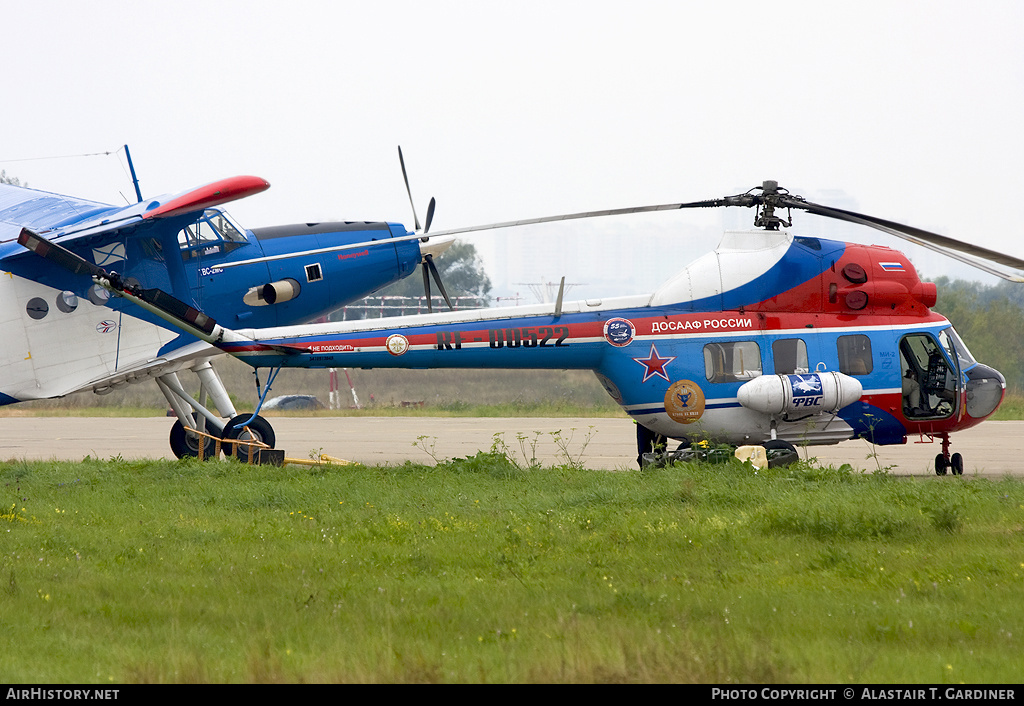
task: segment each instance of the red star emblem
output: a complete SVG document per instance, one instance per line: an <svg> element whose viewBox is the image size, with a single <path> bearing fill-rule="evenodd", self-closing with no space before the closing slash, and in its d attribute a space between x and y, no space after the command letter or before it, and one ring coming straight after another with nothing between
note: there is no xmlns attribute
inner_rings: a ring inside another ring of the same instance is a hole
<svg viewBox="0 0 1024 706"><path fill-rule="evenodd" d="M676 359L674 356L666 357L660 357L655 345L653 343L648 357L644 358L634 358L632 359L646 368L642 382L646 382L650 378L654 376L659 376L668 381L669 377L665 369L668 363Z"/></svg>

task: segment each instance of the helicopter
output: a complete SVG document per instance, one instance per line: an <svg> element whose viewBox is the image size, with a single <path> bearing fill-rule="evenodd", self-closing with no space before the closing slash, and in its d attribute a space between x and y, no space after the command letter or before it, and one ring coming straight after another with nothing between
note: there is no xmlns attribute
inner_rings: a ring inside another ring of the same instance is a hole
<svg viewBox="0 0 1024 706"><path fill-rule="evenodd" d="M389 222L325 222L246 229L223 209L224 204L261 193L271 186L264 179L252 176L231 177L171 195L143 198L128 147L124 146L138 201L122 207L0 183L0 319L5 334L0 341L0 405L62 396L85 389L101 395L134 383L155 381L176 417L169 434L171 450L178 458L212 452L215 443L195 431L220 434L237 412L211 360L222 351L110 293L94 282L94 277L116 267L127 284L162 291L166 300L201 308L210 315L238 326L294 325L316 320L422 268L427 287L432 277L441 291L445 291L433 258L451 245L453 237L420 242L401 224ZM199 395L189 394L178 375L191 371L199 379ZM432 198L424 228L414 213L416 233L428 233L435 203ZM333 252L335 246L366 242L374 245ZM408 190L404 158L399 147L401 170Z"/></svg>
<svg viewBox="0 0 1024 706"><path fill-rule="evenodd" d="M755 207L754 231L726 232L716 250L696 260L649 294L565 302L561 289L555 303L397 317L383 320L237 329L226 327L196 311L167 306L161 293L139 288L115 273L95 274L96 283L258 369L271 368L256 411L243 424L257 438L269 436L258 412L275 376L284 367L580 369L593 371L607 392L637 424L637 461L642 466L681 454L701 440L764 447L774 466L798 459L797 448L861 438L878 445L901 444L916 434L942 443L933 465L937 475L963 474L964 457L951 451L950 434L979 424L995 412L1005 395L1005 379L998 371L977 361L947 319L935 312L937 285L922 281L906 255L892 248L800 236L791 231L793 209L868 226L934 249L1013 281L1022 279L996 266L1024 269L1024 260L888 220L808 202L769 180L743 194L702 201L568 214L436 232L442 236L543 222L689 208ZM673 453L665 447L669 439L681 442Z"/></svg>

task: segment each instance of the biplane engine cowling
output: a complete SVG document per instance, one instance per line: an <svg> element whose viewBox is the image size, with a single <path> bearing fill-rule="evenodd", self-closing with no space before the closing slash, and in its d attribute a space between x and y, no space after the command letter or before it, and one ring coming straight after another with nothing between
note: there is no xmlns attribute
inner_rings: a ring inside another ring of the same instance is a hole
<svg viewBox="0 0 1024 706"><path fill-rule="evenodd" d="M834 413L859 399L863 392L862 384L853 377L837 372L814 372L816 373L761 376L742 385L738 391L738 400L744 407L767 414L777 415L782 414L803 416L820 413Z"/></svg>

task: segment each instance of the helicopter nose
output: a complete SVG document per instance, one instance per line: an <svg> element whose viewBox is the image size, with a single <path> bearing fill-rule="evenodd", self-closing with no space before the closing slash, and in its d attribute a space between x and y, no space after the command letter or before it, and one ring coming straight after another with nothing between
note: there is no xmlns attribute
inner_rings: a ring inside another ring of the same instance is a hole
<svg viewBox="0 0 1024 706"><path fill-rule="evenodd" d="M967 399L966 410L969 416L978 419L986 418L995 411L1003 399L1005 388L1005 378L1000 372L986 365L978 364L966 372L967 378L966 387Z"/></svg>

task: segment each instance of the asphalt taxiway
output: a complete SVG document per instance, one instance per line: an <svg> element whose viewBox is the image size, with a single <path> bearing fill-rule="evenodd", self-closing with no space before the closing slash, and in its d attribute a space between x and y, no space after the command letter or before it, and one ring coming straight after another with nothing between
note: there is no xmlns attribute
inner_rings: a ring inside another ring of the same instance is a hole
<svg viewBox="0 0 1024 706"><path fill-rule="evenodd" d="M521 463L535 457L543 466L577 460L588 468L614 470L635 469L635 426L628 418L496 418L388 417L271 417L279 447L289 458L304 459L321 454L369 465L398 464L408 461L430 464L437 460L470 456L498 445ZM30 417L0 417L0 461L99 458L173 458L167 441L173 419L161 417L138 418ZM952 450L964 455L965 477L1021 475L1024 467L1024 421L991 421L952 436ZM862 470L886 469L896 474L934 476L934 457L942 449L939 443L918 443L916 437L903 446L873 446L863 441L848 441L837 445L812 447L803 452L835 466L846 462Z"/></svg>

